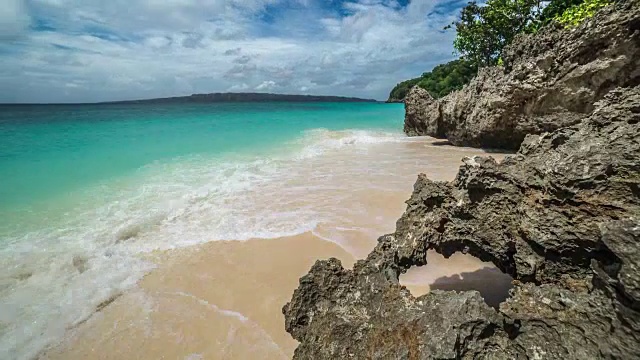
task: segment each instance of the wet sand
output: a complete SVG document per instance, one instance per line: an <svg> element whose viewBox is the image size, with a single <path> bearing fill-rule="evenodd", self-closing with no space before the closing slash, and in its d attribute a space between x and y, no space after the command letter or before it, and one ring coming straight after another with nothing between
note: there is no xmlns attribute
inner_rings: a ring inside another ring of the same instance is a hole
<svg viewBox="0 0 640 360"><path fill-rule="evenodd" d="M410 268L407 273L400 276L400 283L408 288L412 294L417 297L426 294L432 290L446 290L465 291L472 290L479 291L487 303L489 305L497 308L500 302L504 301L512 284L512 278L498 270L492 263L484 263L473 257L459 253L453 255L447 259L433 251L429 251L427 255L428 266Z"/></svg>
<svg viewBox="0 0 640 360"><path fill-rule="evenodd" d="M349 267L353 264L354 258L338 246L308 234L278 239L223 242L214 242L190 248L157 255L156 260L163 265L145 277L137 289L121 296L99 313L72 331L67 341L45 356L51 359L249 359L290 359L297 344L284 330L284 319L280 309L286 303L297 286L299 277L307 271L317 259L336 257Z"/></svg>
<svg viewBox="0 0 640 360"><path fill-rule="evenodd" d="M375 245L377 236L393 231L395 222L405 209L404 202L409 196L418 171L405 167L407 174L393 179L403 185L380 188L355 188L344 194L330 194L334 198L343 200L335 207L360 210L345 213L339 221L318 224L314 231L294 236L275 239L258 239L246 241L215 241L192 247L152 254L149 258L159 266L144 278L137 287L104 306L87 321L70 330L64 342L46 352L42 357L48 359L285 359L291 358L297 343L284 330L284 320L280 309L289 300L301 277L305 274L316 260L336 257L350 268L356 259L365 257ZM411 270L400 279L416 296L434 289L478 289L488 298L507 289L509 280L485 263L459 253L447 260L430 252L427 266ZM454 148L415 142L408 144L406 151L423 150L426 145L433 159L427 175L433 180L453 180L463 157L483 153L478 150ZM385 178L371 179L373 185Z"/></svg>

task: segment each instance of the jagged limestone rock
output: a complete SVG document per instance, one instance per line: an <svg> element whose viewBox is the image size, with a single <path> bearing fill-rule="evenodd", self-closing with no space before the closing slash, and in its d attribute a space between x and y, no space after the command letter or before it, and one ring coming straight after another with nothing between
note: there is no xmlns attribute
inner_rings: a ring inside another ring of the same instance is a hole
<svg viewBox="0 0 640 360"><path fill-rule="evenodd" d="M594 109L594 104L614 88L640 85L640 7L637 1L630 0L604 9L598 15L575 28L569 29L551 26L535 34L519 36L503 53L505 66L480 69L477 77L461 90L436 101L422 92L412 91L406 103L405 131L409 136L426 135L447 139L455 145L479 147L518 149L527 134L539 134L575 124Z"/></svg>
<svg viewBox="0 0 640 360"><path fill-rule="evenodd" d="M466 158L454 182L433 182L421 174L395 233L381 237L377 246L368 257L346 271L337 260L318 261L300 283L291 300L283 309L287 330L300 344L293 357L298 359L640 359L640 155L640 87L612 90L580 123L546 134L528 136L517 154L499 163L489 157ZM425 264L429 248L447 256L457 252L465 252L496 265L515 279L510 296L497 310L488 306L477 292L457 292L435 291L417 298L397 282L399 275L410 267Z"/></svg>

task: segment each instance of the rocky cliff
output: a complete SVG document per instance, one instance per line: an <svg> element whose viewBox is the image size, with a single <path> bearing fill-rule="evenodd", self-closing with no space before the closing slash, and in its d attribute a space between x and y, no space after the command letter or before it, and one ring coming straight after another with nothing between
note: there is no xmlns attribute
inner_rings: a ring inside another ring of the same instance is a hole
<svg viewBox="0 0 640 360"><path fill-rule="evenodd" d="M460 91L456 91L436 101L423 90L415 86L405 100L406 112L404 131L409 135L427 135L447 139L456 145L497 148L518 149L526 134L539 134L575 124L594 109L594 104L612 90L619 87L640 85L640 7L637 1L629 1L607 8L575 29L566 29L550 26L533 35L520 36L503 53L504 67L481 68L477 77Z"/></svg>
<svg viewBox="0 0 640 360"><path fill-rule="evenodd" d="M611 91L590 109L588 115L572 114L574 125L541 135L528 135L517 154L498 163L491 158L466 158L454 182L432 182L424 175L419 176L405 213L398 222L396 232L382 237L368 258L357 263L352 271L344 269L338 260L318 261L300 283L291 300L283 309L287 331L300 342L293 358L302 359L640 359L640 173L640 86ZM457 252L465 252L492 263L515 279L509 298L496 309L488 306L477 292L456 292L434 291L417 299L398 283L399 275L411 267L426 264L429 248L447 256ZM591 94L583 99L593 99L599 95Z"/></svg>

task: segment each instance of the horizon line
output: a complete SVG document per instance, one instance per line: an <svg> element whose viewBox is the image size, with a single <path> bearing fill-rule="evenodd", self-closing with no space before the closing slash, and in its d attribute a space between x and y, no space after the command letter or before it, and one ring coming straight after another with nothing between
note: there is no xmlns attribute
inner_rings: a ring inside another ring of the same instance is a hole
<svg viewBox="0 0 640 360"><path fill-rule="evenodd" d="M385 103L385 100L380 100L368 98L362 98L354 96L330 95L297 94L279 93L254 92L214 92L210 93L195 93L188 95L183 95L152 98L144 98L121 100L98 101L92 102L76 102L34 103L22 102L12 103L0 103L0 106L32 105L36 106L69 105L105 105L116 104L139 103L168 100L176 100L194 98L201 96L230 95L250 95L269 96L296 97L327 98L351 100L356 100L360 102L370 102ZM243 102L241 101L235 101L231 100L226 102ZM226 101L213 101L219 103L223 103ZM247 102L260 102L248 100ZM206 101L202 101L201 103L206 103Z"/></svg>

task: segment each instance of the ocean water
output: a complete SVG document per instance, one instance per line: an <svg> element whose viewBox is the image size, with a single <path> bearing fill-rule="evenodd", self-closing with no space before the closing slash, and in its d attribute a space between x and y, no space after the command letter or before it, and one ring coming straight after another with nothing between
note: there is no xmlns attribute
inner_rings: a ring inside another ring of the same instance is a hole
<svg viewBox="0 0 640 360"><path fill-rule="evenodd" d="M153 265L144 259L144 253L219 240L268 239L311 231L348 249L348 241L341 242L341 233L362 225L353 218L371 218L374 224L377 216L364 203L366 192L356 199L352 189L376 188L382 185L410 187L405 177L394 177L404 170L412 174L430 164L413 147L417 142L402 135L403 105L397 104L356 103L264 103L256 104L24 106L0 107L0 304L0 359L30 359L63 337L66 331L86 320L105 301L133 286ZM405 167L399 168L399 159L403 159Z"/></svg>

